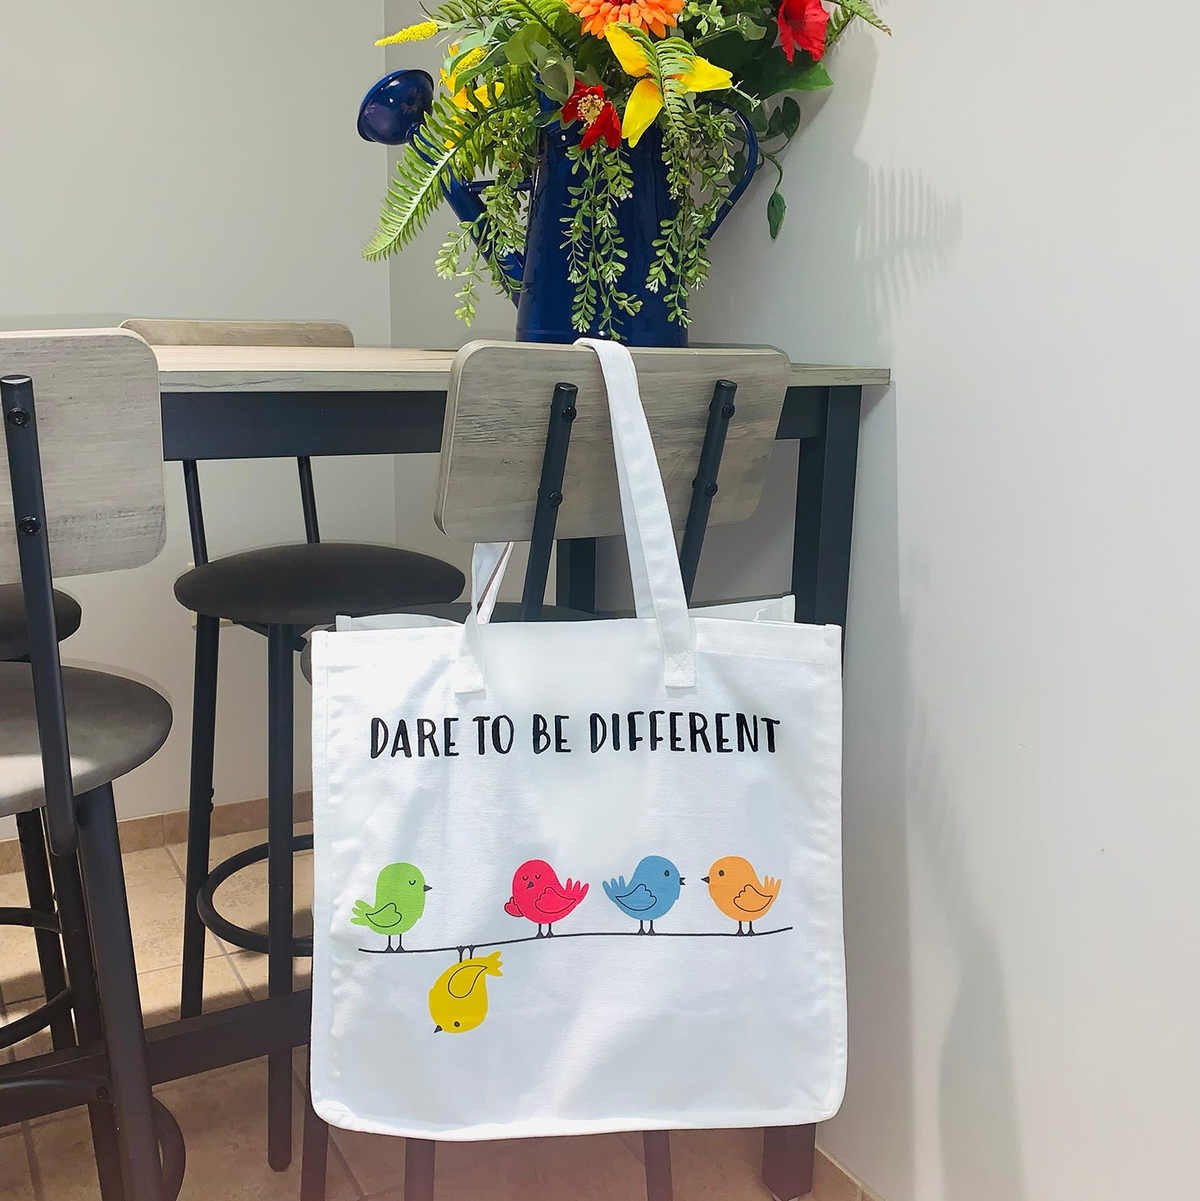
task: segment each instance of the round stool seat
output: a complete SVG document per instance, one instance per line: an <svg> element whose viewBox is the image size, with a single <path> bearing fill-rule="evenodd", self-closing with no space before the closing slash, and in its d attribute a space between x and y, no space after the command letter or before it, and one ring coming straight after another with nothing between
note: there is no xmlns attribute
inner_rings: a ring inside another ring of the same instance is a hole
<svg viewBox="0 0 1200 1201"><path fill-rule="evenodd" d="M102 672L64 667L62 676L74 791L77 796L122 776L150 758L163 745L171 726L172 714L168 701L154 690L138 682ZM44 802L42 764L35 711L31 667L22 663L0 663L0 815L9 815L38 807Z"/></svg>
<svg viewBox="0 0 1200 1201"><path fill-rule="evenodd" d="M10 660L23 658L29 653L27 625L22 590L20 584L0 585L0 660ZM81 622L81 608L74 598L56 589L53 593L53 602L58 638L61 642L78 630Z"/></svg>
<svg viewBox="0 0 1200 1201"><path fill-rule="evenodd" d="M177 579L174 591L179 602L193 612L243 623L308 627L331 624L339 614L359 616L451 600L460 595L466 580L458 569L436 558L399 548L369 544L328 542L290 544L236 553L195 568Z"/></svg>
<svg viewBox="0 0 1200 1201"><path fill-rule="evenodd" d="M469 609L469 602L456 602L445 604L435 604L410 607L406 612L445 619L461 623L465 622ZM553 605L543 605L541 620L546 622L595 620L597 615L589 612ZM491 621L501 623L520 621L520 604L515 602L498 602L494 608ZM300 666L304 678L311 684L311 642L306 642L301 653Z"/></svg>

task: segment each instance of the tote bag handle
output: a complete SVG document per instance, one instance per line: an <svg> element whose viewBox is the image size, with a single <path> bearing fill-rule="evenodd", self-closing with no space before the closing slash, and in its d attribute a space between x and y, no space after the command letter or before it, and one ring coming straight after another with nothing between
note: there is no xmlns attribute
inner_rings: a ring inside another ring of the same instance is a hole
<svg viewBox="0 0 1200 1201"><path fill-rule="evenodd" d="M664 659L664 683L671 688L692 688L695 683L694 633L689 615L668 504L650 432L641 401L635 365L629 351L618 343L581 337L575 344L590 347L599 359L606 387L622 514L637 617L656 621ZM465 623L454 689L457 693L485 691L479 627L489 621L511 553L511 543L477 544L472 561L472 608Z"/></svg>

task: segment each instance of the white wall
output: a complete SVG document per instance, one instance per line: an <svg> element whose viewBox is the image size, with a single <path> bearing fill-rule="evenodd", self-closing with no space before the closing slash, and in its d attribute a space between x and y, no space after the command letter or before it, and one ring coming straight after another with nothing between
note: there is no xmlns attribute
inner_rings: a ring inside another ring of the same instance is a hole
<svg viewBox="0 0 1200 1201"><path fill-rule="evenodd" d="M710 291L697 306L697 338L775 341L798 359L891 364L894 387L870 398L862 432L847 661L845 839L852 1061L845 1107L819 1139L889 1201L1108 1201L1196 1193L1197 1034L1197 680L1196 450L1200 421L1191 386L1200 244L1192 62L1200 24L1195 7L1173 0L1131 28L1120 4L979 6L940 1L887 7L893 40L857 30L831 58L834 92L804 105L810 123L789 154L788 226L773 246L762 219L767 190L758 185L719 237Z"/></svg>
<svg viewBox="0 0 1200 1201"><path fill-rule="evenodd" d="M102 5L0 5L0 44L6 51L0 78L0 329L109 324L131 315L260 318L339 318L349 323L361 344L387 344L389 333L388 273L358 258L382 191L386 152L357 139L353 123L362 92L382 69L380 0L347 5L318 0L211 0L203 5L122 0ZM172 700L177 724L164 751L124 782L117 793L122 815L185 808L193 639L188 616L173 600L171 583L191 559L179 466L167 466L169 543L156 563L137 572L67 582L84 606L83 628L64 648L70 659L112 664L154 682ZM265 643L253 632L223 631L216 792L218 802L265 795ZM216 553L303 537L293 462L202 467L211 552ZM392 459L322 461L316 468L323 534L392 541L395 533ZM298 787L305 787L307 701L298 695Z"/></svg>

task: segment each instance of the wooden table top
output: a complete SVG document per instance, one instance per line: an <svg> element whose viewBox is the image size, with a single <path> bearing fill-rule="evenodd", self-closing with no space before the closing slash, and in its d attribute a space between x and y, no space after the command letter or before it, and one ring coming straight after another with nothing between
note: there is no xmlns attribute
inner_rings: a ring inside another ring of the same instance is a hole
<svg viewBox="0 0 1200 1201"><path fill-rule="evenodd" d="M373 391L446 392L454 351L393 348L346 347L155 346L162 391L176 393L231 392L286 392ZM790 386L809 387L885 385L890 381L889 369L800 364L792 364Z"/></svg>

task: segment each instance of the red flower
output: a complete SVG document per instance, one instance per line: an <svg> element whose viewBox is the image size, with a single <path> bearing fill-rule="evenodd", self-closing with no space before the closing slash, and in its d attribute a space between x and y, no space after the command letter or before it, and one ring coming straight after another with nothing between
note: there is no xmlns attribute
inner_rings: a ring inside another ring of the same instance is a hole
<svg viewBox="0 0 1200 1201"><path fill-rule="evenodd" d="M621 144L621 125L613 105L604 99L604 89L600 85L589 87L577 81L572 94L561 110L563 120L570 122L582 119L587 127L581 140L582 149L587 149L603 136L609 146L615 148Z"/></svg>
<svg viewBox="0 0 1200 1201"><path fill-rule="evenodd" d="M602 86L589 87L576 80L573 92L564 105L562 111L562 118L568 122L574 122L580 118L580 102L588 98L593 98L600 103L604 103L604 91Z"/></svg>
<svg viewBox="0 0 1200 1201"><path fill-rule="evenodd" d="M601 108L595 120L590 123L581 140L581 146L585 150L601 137L605 139L610 148L618 148L621 142L621 123L612 104L606 101Z"/></svg>
<svg viewBox="0 0 1200 1201"><path fill-rule="evenodd" d="M789 63L793 62L796 47L806 51L815 62L822 57L826 46L826 27L830 16L819 0L782 0L777 19L780 35L781 46Z"/></svg>

